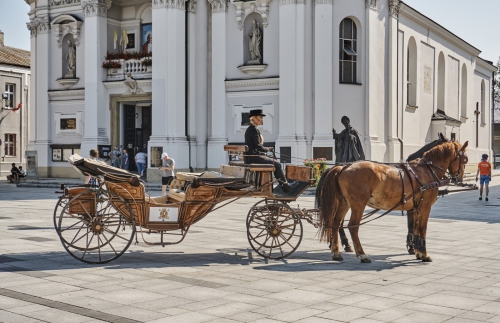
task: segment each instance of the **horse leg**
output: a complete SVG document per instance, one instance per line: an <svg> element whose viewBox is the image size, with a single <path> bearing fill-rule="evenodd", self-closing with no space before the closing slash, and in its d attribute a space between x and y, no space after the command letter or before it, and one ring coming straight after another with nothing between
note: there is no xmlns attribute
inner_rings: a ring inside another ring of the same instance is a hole
<svg viewBox="0 0 500 323"><path fill-rule="evenodd" d="M350 245L349 246L349 241L346 235L344 228L343 229L344 223L344 219L342 222L339 230L341 242L344 247L345 252L352 252L352 249Z"/></svg>
<svg viewBox="0 0 500 323"><path fill-rule="evenodd" d="M340 251L339 234L339 230L343 230L342 226L344 222L344 218L349 208L348 204L344 200L339 206L335 215L334 220L334 227L332 231L331 244L331 251L333 260L342 261L343 259ZM345 237L345 232L344 235Z"/></svg>
<svg viewBox="0 0 500 323"><path fill-rule="evenodd" d="M414 227L414 215L413 210L408 210L407 213L407 221L408 231L406 245L409 254L415 254L414 245L414 233L413 235Z"/></svg>
<svg viewBox="0 0 500 323"><path fill-rule="evenodd" d="M358 234L359 230L359 224L360 224L366 203L359 203L359 205L354 206L356 207L351 206L351 217L349 223L349 229L356 254L357 258L363 263L371 263L369 256L364 253Z"/></svg>
<svg viewBox="0 0 500 323"><path fill-rule="evenodd" d="M426 206L422 205L419 213L418 214L418 220L414 229L414 242L415 252L416 258L425 262L432 262L432 258L428 254L426 250L426 235L427 225L429 217L430 211L430 206Z"/></svg>

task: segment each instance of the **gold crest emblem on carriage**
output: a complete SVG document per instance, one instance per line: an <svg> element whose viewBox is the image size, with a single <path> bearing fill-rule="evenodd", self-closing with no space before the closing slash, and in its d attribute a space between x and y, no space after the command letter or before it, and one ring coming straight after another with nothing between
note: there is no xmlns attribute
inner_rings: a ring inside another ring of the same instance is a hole
<svg viewBox="0 0 500 323"><path fill-rule="evenodd" d="M162 208L159 213L160 213L160 214L159 218L163 220L165 220L169 219L168 213L169 215L169 210L166 208Z"/></svg>

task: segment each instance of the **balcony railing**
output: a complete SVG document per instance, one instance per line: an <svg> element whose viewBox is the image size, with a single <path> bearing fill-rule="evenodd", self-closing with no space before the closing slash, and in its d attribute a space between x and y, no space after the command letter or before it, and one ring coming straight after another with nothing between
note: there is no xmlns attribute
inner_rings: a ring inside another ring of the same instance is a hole
<svg viewBox="0 0 500 323"><path fill-rule="evenodd" d="M117 63L122 67L114 68L107 68L107 81L120 80L124 80L127 74L130 73L134 79L152 79L152 66L146 66L149 64L144 64L152 59L149 57L139 59L131 59L127 60L121 59L110 60L107 62L113 62Z"/></svg>

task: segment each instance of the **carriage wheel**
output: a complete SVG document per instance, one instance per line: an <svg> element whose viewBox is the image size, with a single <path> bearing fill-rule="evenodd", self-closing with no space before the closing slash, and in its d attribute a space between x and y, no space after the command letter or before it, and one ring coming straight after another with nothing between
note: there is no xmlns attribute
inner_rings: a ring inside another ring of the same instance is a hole
<svg viewBox="0 0 500 323"><path fill-rule="evenodd" d="M101 189L95 190L90 189L75 196L62 209L57 220L56 230L59 235L62 244L68 253L76 259L86 263L97 264L107 263L120 257L128 248L133 240L135 232L135 224L131 219L124 216L124 212L133 216L133 212L127 202L115 193Z"/></svg>
<svg viewBox="0 0 500 323"><path fill-rule="evenodd" d="M247 218L247 234L248 240L254 251L265 258L276 259L280 259L285 258L295 252L302 240L303 230L300 217L288 206L284 204L278 203L276 204L268 204L252 207Z"/></svg>
<svg viewBox="0 0 500 323"><path fill-rule="evenodd" d="M60 213L61 213L61 209L66 205L69 199L67 196L61 196L58 201L55 207L53 217L53 221L54 227L58 233L59 235L59 233L57 230L57 225Z"/></svg>

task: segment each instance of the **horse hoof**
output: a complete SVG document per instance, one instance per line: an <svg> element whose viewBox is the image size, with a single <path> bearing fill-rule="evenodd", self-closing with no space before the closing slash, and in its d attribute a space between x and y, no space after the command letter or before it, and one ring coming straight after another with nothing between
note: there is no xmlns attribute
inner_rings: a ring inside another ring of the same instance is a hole
<svg viewBox="0 0 500 323"><path fill-rule="evenodd" d="M421 257L422 262L432 262L432 258L429 256L423 256L425 257Z"/></svg>
<svg viewBox="0 0 500 323"><path fill-rule="evenodd" d="M344 248L345 252L353 252L352 248L350 247L352 246L347 246Z"/></svg>
<svg viewBox="0 0 500 323"><path fill-rule="evenodd" d="M343 258L341 254L337 254L339 255L332 255L332 260L337 261L343 261Z"/></svg>
<svg viewBox="0 0 500 323"><path fill-rule="evenodd" d="M415 254L415 250L412 248L413 249L408 249L408 252L410 255L414 255Z"/></svg>
<svg viewBox="0 0 500 323"><path fill-rule="evenodd" d="M359 255L358 258L360 259L361 263L371 263L371 259L366 255Z"/></svg>

